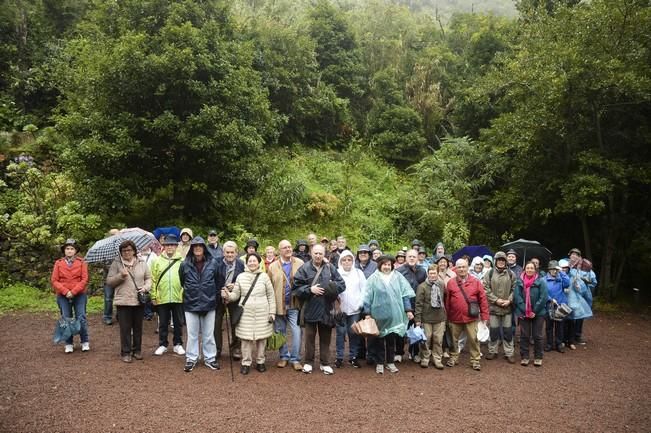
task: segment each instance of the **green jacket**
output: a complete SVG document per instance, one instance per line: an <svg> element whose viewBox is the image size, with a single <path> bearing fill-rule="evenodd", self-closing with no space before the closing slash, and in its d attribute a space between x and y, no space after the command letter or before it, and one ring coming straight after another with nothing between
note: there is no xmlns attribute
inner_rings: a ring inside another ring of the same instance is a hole
<svg viewBox="0 0 651 433"><path fill-rule="evenodd" d="M171 259L167 257L164 253L155 260L151 266L152 282L151 297L157 304L178 303L183 303L183 290L180 279L179 270L181 264L183 260L181 254L177 251ZM165 270L175 260L174 264L166 271Z"/></svg>

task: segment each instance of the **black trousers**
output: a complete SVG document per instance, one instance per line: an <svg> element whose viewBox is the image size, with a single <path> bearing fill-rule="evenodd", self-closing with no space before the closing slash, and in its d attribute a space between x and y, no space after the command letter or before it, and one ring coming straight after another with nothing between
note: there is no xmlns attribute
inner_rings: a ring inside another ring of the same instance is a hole
<svg viewBox="0 0 651 433"><path fill-rule="evenodd" d="M316 337L318 332L319 344L320 366L329 366L330 345L333 328L325 325L319 322L306 322L303 331L305 339L305 354L304 358L305 363L310 364L314 363L316 344Z"/></svg>
<svg viewBox="0 0 651 433"><path fill-rule="evenodd" d="M224 323L224 319L227 307L229 312L229 316L233 317L233 312L238 303L234 302L225 305L218 300L218 304L216 310L214 332L214 334L218 358L220 356L223 348L223 338L222 334ZM231 344L229 350L232 355L233 350L239 350L241 345L240 339L235 336L235 326L231 326L230 332ZM230 318L229 323L230 325Z"/></svg>
<svg viewBox="0 0 651 433"><path fill-rule="evenodd" d="M137 306L116 306L120 331L121 351L122 356L128 355L132 353L141 353L144 307L142 304Z"/></svg>
<svg viewBox="0 0 651 433"><path fill-rule="evenodd" d="M548 317L546 319L546 346L551 349L556 349L562 345L564 341L564 321L555 321Z"/></svg>
<svg viewBox="0 0 651 433"><path fill-rule="evenodd" d="M403 347L403 354L404 352L404 338L395 333L391 333L383 337L369 338L368 345L369 343L369 349L372 348L374 360L377 364L393 363L396 352L395 348L399 346Z"/></svg>
<svg viewBox="0 0 651 433"><path fill-rule="evenodd" d="M520 352L522 359L530 359L530 352L529 348L530 344L530 337L533 333L534 345L534 359L542 359L544 347L543 339L544 317L542 316L537 316L532 319L519 319L520 329Z"/></svg>
<svg viewBox="0 0 651 433"><path fill-rule="evenodd" d="M174 326L173 333L173 345L182 345L182 334L184 315L182 303L167 303L165 304L160 304L156 307L159 317L159 345L167 347L168 345L168 334L170 319L173 319Z"/></svg>

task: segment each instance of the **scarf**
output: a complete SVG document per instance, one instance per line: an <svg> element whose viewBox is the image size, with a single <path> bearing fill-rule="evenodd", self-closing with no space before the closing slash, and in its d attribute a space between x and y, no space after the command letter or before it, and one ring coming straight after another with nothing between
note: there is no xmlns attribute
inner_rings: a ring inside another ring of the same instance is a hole
<svg viewBox="0 0 651 433"><path fill-rule="evenodd" d="M533 318L534 314L532 308L530 294L530 290L533 284L537 280L537 275L535 274L530 277L523 273L521 277L524 285L525 309L525 318Z"/></svg>

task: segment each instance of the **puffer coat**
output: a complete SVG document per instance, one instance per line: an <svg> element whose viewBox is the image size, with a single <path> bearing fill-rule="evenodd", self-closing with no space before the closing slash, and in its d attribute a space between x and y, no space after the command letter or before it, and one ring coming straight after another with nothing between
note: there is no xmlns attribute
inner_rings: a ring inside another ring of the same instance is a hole
<svg viewBox="0 0 651 433"><path fill-rule="evenodd" d="M247 269L244 273L239 274L235 282L233 290L229 294L229 302L238 300L240 306L251 289L251 292L243 308L243 314L236 328L236 334L240 339L247 340L258 340L270 337L273 331L273 327L269 320L271 314L275 314L276 310L275 294L271 281L266 273L259 269L254 272ZM251 287L256 276L259 275L254 287Z"/></svg>

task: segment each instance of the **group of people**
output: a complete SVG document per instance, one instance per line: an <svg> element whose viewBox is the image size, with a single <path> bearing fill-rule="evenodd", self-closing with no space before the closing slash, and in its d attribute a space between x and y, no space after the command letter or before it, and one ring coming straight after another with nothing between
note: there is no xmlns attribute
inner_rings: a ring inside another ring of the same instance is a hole
<svg viewBox="0 0 651 433"><path fill-rule="evenodd" d="M263 257L258 253L259 243L253 238L246 243L243 255L239 255L238 245L231 240L220 245L216 230L209 231L207 241L184 228L179 239L172 234L161 237L162 252L159 256L148 250L139 252L132 240L120 243L118 255L107 268L104 323L111 326L115 304L120 331L121 360L127 363L142 359L142 331L149 297L158 318L158 346L153 354L160 357L168 351L170 326L174 353L185 358L184 371L191 372L201 360L208 369L218 370L224 346L224 326L230 343L229 356L241 360L240 372L248 375L252 366L260 372L266 371L266 339L276 332L288 338L279 350L277 367L310 373L314 370L317 337L319 346L319 370L326 375L335 373L330 359L333 328L335 336L335 368L342 368L345 362L358 369L363 358L378 374L399 372L396 364L410 358L424 368L442 369L458 365L461 348L468 347L471 369L481 371L481 359L497 359L500 345L507 362L516 363L514 337L519 326L520 364L542 366L544 351L574 349L582 342L583 320L592 316L591 303L597 280L590 263L577 248L571 249L566 260L550 260L543 270L537 257L520 267L516 251L497 252L494 256L462 257L453 263L440 242L429 257L418 239L392 256L384 253L375 239L351 252L342 235L333 242L312 234L293 245L289 240L281 240L277 248L266 246ZM88 270L75 241L69 238L61 248L63 257L55 263L51 279L62 316L81 320L81 351L90 350L85 310ZM365 339L353 332L353 324L368 317L374 319L380 334ZM488 327L488 352L482 356L478 334L479 327ZM65 345L66 354L74 351L72 337ZM411 332L420 336L415 342L404 337ZM183 345L183 328L186 327L187 341Z"/></svg>

